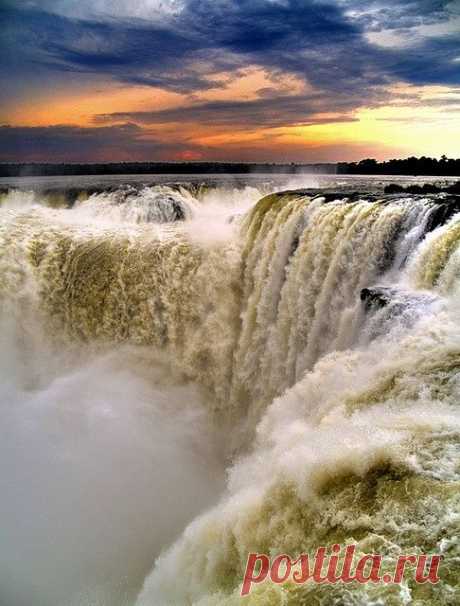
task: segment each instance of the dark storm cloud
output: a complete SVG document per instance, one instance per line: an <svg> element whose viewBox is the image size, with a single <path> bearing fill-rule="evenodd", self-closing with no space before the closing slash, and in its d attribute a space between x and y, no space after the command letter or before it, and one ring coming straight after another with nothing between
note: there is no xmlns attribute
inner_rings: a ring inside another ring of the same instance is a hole
<svg viewBox="0 0 460 606"><path fill-rule="evenodd" d="M96 73L126 82L148 84L185 92L189 92L217 85L209 79L225 70L236 70L253 63L273 71L294 73L325 91L352 90L357 86L369 88L387 83L397 78L418 84L429 83L449 84L460 81L460 64L453 62L459 52L459 36L454 36L422 40L416 50L380 48L370 43L365 36L366 31L416 26L422 23L440 22L449 18L451 3L423 0L378 2L285 0L184 0L181 12L163 19L105 18L93 16L83 20L39 10L38 3L32 3L36 8L26 8L30 4L8 2L3 11L3 38L16 67L29 71L31 63L56 70ZM44 1L44 7L53 5ZM373 11L364 12L366 7Z"/></svg>
<svg viewBox="0 0 460 606"><path fill-rule="evenodd" d="M117 121L131 120L137 123L150 124L197 122L204 123L212 116L212 126L232 127L234 130L251 128L255 126L267 128L298 124L306 125L336 122L349 122L354 120L351 111L356 105L356 99L344 96L340 99L331 99L329 106L320 93L308 95L287 95L263 96L257 99L246 101L214 101L194 104L175 108L156 111L132 112L121 112L96 116L96 122ZM326 112L340 112L340 115L325 118L321 116Z"/></svg>
<svg viewBox="0 0 460 606"><path fill-rule="evenodd" d="M93 160L142 160L148 158L157 159L166 155L172 156L190 148L178 142L166 143L145 138L143 130L138 126L128 123L123 125L88 128L73 126L17 127L6 125L0 127L0 161L8 162L21 161L39 161L45 158L50 161L60 162Z"/></svg>
<svg viewBox="0 0 460 606"><path fill-rule="evenodd" d="M197 51L197 43L178 31L154 25L134 24L129 21L94 22L71 19L37 10L22 10L6 6L0 12L0 18L4 24L0 30L0 48L7 61L2 62L5 74L8 78L23 77L38 69L61 73L66 72L65 77L70 73L98 74L131 83L142 83L185 91L207 87L207 82L195 69L186 70L187 58Z"/></svg>
<svg viewBox="0 0 460 606"><path fill-rule="evenodd" d="M354 18L367 30L376 31L391 29L408 29L418 26L445 22L451 17L460 13L458 0L343 0L340 4L350 12L355 12Z"/></svg>
<svg viewBox="0 0 460 606"><path fill-rule="evenodd" d="M457 85L460 81L460 63L457 59L460 53L460 31L458 37L450 36L430 39L425 42L422 49L418 47L407 49L401 49L400 54L404 57L395 57L391 64L391 69L394 76L401 80L417 85L423 85L427 84Z"/></svg>

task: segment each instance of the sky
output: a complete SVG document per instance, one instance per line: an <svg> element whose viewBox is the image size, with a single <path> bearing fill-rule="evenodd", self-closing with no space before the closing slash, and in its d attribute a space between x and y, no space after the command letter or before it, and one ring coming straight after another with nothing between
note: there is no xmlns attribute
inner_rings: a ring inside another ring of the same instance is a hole
<svg viewBox="0 0 460 606"><path fill-rule="evenodd" d="M367 157L383 159L416 155L460 157L460 0L0 0L0 161L178 161L321 162L352 161Z"/></svg>

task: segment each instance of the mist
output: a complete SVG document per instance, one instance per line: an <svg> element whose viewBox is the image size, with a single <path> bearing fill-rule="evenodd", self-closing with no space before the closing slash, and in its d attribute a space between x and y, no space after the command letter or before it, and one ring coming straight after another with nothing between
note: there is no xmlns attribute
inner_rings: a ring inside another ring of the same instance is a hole
<svg viewBox="0 0 460 606"><path fill-rule="evenodd" d="M1 345L0 444L0 476L2 480L2 497L0 504L0 603L18 606L49 606L83 604L115 606L132 604L146 574L163 547L171 543L192 518L215 501L223 486L223 470L215 443L210 435L197 390L191 385L172 386L167 365L140 348L119 348L116 352L96 353L89 350L49 352L27 340L27 332L3 320Z"/></svg>

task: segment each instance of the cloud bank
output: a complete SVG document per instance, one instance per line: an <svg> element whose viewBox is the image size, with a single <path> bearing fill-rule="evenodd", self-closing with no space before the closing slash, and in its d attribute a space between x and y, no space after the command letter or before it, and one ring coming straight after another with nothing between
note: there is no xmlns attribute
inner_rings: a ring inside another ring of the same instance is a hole
<svg viewBox="0 0 460 606"><path fill-rule="evenodd" d="M94 118L96 123L125 122L140 125L180 121L215 122L218 127L229 126L237 130L351 121L359 108L378 106L388 101L392 87L401 83L411 86L458 86L460 81L460 3L456 0L386 0L350 0L141 0L129 2L47 0L23 2L7 0L2 9L1 51L6 59L0 71L10 84L2 94L5 106L33 91L31 87L83 82L87 79L118 82L128 87L141 85L178 93L185 99L182 107L157 110L154 105L147 111L107 112ZM225 100L199 99L195 96L224 90L249 68L263 70L274 83L272 89L259 91L255 99L235 98ZM88 129L87 137L75 130L75 141L106 138L106 147L113 146L122 133L141 150L144 144L131 125L113 125L105 130L101 126ZM276 82L287 75L294 77L305 86L303 91L278 91ZM59 141L71 132L57 131Z"/></svg>

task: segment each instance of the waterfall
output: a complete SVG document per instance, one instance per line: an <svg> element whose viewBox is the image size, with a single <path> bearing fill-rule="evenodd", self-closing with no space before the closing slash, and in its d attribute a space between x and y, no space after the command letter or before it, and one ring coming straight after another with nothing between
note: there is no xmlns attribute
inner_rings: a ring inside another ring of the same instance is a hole
<svg viewBox="0 0 460 606"><path fill-rule="evenodd" d="M242 325L236 349L234 383L244 386L250 416L255 402L259 422L251 450L232 466L227 490L219 505L190 524L181 539L159 559L139 598L137 606L185 604L203 605L274 604L447 604L458 598L459 518L460 344L458 284L459 215L424 237L433 205L428 201L331 203L294 196L265 199L251 212L244 227ZM432 587L411 584L346 586L258 584L247 598L239 598L248 553L286 554L314 553L318 545L355 543L360 553L381 553L389 570L400 553L442 553L446 563L442 584ZM377 281L384 284L386 298L359 302L360 289Z"/></svg>
<svg viewBox="0 0 460 606"><path fill-rule="evenodd" d="M164 357L174 376L198 389L214 427L225 434L223 449L229 480L218 504L192 521L178 541L158 558L137 601L137 606L227 606L242 603L239 592L248 552L301 554L314 551L317 545L355 542L362 553L382 552L389 567L400 553L444 553L445 563L443 583L435 587L409 585L307 586L261 584L243 602L249 605L346 604L453 604L458 594L459 523L460 341L460 215L438 210L445 201L434 196L335 198L299 191L271 194L254 203L253 190L239 209L233 203L214 221L201 191L163 187L92 194L65 208L53 208L29 197L22 206L10 197L0 208L0 310L16 319L26 334L28 318L38 318L47 339L56 348L78 345L102 350L115 344L140 348ZM201 216L204 230L194 227Z"/></svg>

